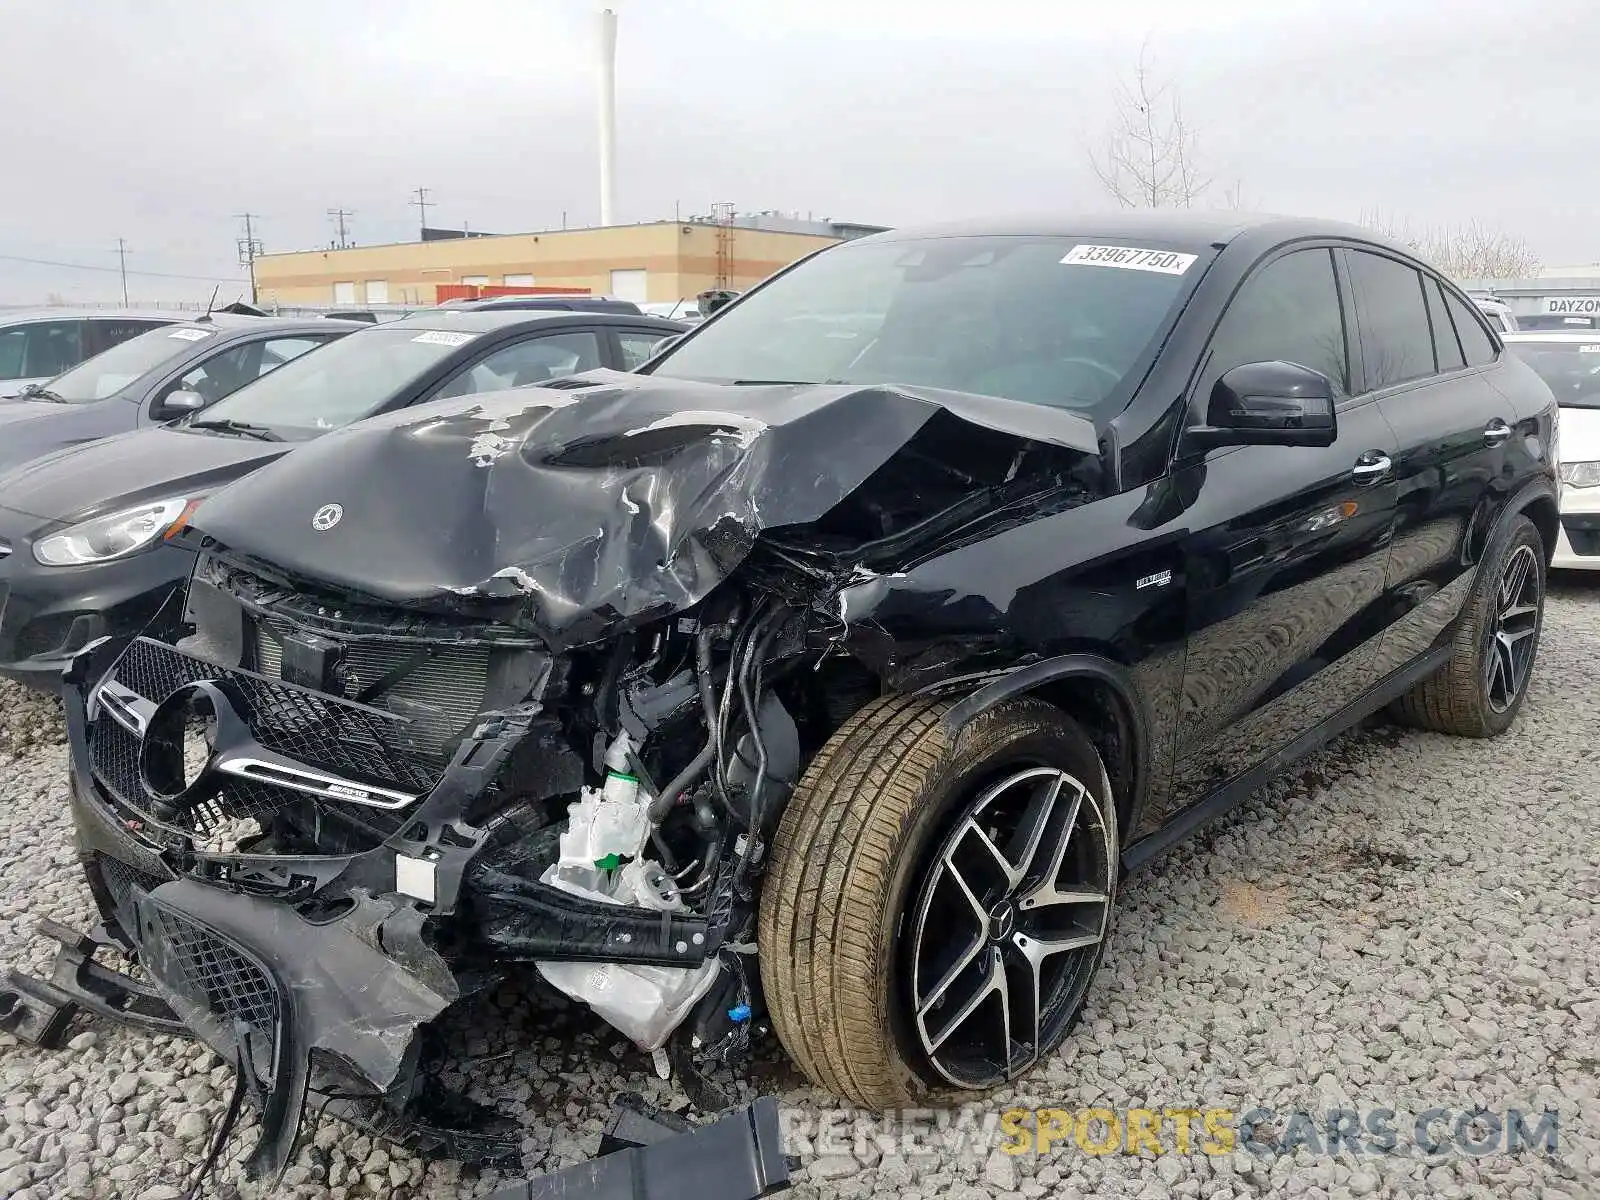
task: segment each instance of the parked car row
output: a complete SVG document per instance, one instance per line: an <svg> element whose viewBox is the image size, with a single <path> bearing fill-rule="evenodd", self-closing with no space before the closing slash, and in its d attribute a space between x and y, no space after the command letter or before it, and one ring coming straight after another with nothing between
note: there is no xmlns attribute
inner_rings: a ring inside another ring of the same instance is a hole
<svg viewBox="0 0 1600 1200"><path fill-rule="evenodd" d="M178 422L69 451L0 480L16 588L140 560L130 593L170 595L136 639L46 638L65 670L74 822L107 946L136 952L169 1027L186 1027L233 1064L262 1110L252 1173L281 1172L305 1114L333 1095L389 1133L422 1121L431 1144L487 1157L521 1140L463 1097L439 1098L422 1035L454 1003L502 976L539 977L689 1075L745 1060L763 1023L815 1083L873 1110L1007 1088L1056 1050L1078 1023L1114 918L1119 880L1327 739L1385 706L1404 724L1481 739L1506 731L1526 698L1539 644L1547 569L1560 537L1555 370L1511 352L1469 296L1399 245L1336 223L1131 211L1106 218L899 230L836 245L789 267L655 352L675 325L620 314L440 312L346 334ZM100 1012L120 985L99 970Z"/></svg>
<svg viewBox="0 0 1600 1200"><path fill-rule="evenodd" d="M0 489L0 673L52 690L69 658L98 637L131 637L150 619L192 566L192 555L170 543L201 502L217 489L323 433L364 417L428 401L516 387L598 367L626 370L643 362L662 339L685 328L656 318L568 311L440 311L375 326L340 321L226 316L168 324L132 338L0 407Z"/></svg>

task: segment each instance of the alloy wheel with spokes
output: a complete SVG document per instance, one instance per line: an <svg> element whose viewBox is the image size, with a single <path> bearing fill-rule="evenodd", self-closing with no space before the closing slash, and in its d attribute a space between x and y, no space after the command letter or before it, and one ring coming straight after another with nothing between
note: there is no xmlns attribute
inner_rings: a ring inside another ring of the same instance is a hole
<svg viewBox="0 0 1600 1200"><path fill-rule="evenodd" d="M1487 701L1496 713L1504 713L1517 701L1528 679L1535 653L1540 611L1541 570L1533 547L1523 544L1515 547L1504 568L1494 595L1494 607L1488 626L1484 667Z"/></svg>
<svg viewBox="0 0 1600 1200"><path fill-rule="evenodd" d="M916 1035L931 1067L947 1082L964 1089L989 1089L1026 1071L1062 1039L1088 988L1109 923L1116 865L1112 826L1093 790L1064 770L1044 766L1018 769L993 783L971 803L937 849L919 887L910 947L910 980Z"/></svg>

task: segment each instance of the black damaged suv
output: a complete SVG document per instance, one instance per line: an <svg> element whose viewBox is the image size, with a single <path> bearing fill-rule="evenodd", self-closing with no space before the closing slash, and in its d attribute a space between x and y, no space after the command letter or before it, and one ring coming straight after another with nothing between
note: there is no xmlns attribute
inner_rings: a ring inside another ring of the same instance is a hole
<svg viewBox="0 0 1600 1200"><path fill-rule="evenodd" d="M995 1088L1029 1070L1073 1028L1105 945L1119 878L1336 732L1384 706L1409 725L1483 738L1513 722L1534 665L1557 510L1554 400L1458 288L1394 244L1328 223L1128 212L1108 217L892 232L826 249L740 298L633 376L608 371L391 414L330 434L213 497L184 536L200 555L188 592L114 663L82 655L69 690L72 794L81 851L111 941L140 957L157 1021L186 1026L235 1062L265 1114L254 1171L286 1161L308 1088L361 1096L392 1127L417 1115L418 1033L486 977L538 975L687 1072L736 1061L765 1022L812 1080L863 1106L891 1107Z"/></svg>

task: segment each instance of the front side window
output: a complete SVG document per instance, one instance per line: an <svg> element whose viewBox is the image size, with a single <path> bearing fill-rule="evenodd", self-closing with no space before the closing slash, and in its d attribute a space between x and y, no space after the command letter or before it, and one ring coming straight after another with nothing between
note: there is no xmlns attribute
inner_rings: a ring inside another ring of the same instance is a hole
<svg viewBox="0 0 1600 1200"><path fill-rule="evenodd" d="M1112 238L1014 235L848 242L826 250L768 283L672 348L650 371L661 376L724 383L786 382L917 386L996 396L1108 418L1120 410L1193 284L1215 253L1209 247L1106 245Z"/></svg>
<svg viewBox="0 0 1600 1200"><path fill-rule="evenodd" d="M1367 389L1376 390L1434 374L1437 369L1420 274L1416 269L1394 259L1362 251L1350 251L1347 261L1356 298Z"/></svg>
<svg viewBox="0 0 1600 1200"><path fill-rule="evenodd" d="M1591 339L1522 339L1508 340L1506 348L1534 369L1552 390L1560 406L1600 410L1600 334Z"/></svg>
<svg viewBox="0 0 1600 1200"><path fill-rule="evenodd" d="M1331 252L1325 248L1295 251L1266 264L1242 285L1220 322L1201 371L1197 396L1208 397L1216 381L1231 368L1249 363L1281 360L1318 371L1332 382L1336 395L1348 395L1350 388L1345 330Z"/></svg>
<svg viewBox="0 0 1600 1200"><path fill-rule="evenodd" d="M463 371L446 383L434 398L446 398L531 385L593 369L601 365L598 336L591 331L569 331L532 338L498 350Z"/></svg>
<svg viewBox="0 0 1600 1200"><path fill-rule="evenodd" d="M0 379L52 379L82 360L82 323L78 321L48 321L31 323L0 332Z"/></svg>
<svg viewBox="0 0 1600 1200"><path fill-rule="evenodd" d="M130 339L91 358L52 381L48 388L53 398L70 403L89 403L109 397L161 366L193 350L197 343L206 342L216 336L216 330L192 325L163 326Z"/></svg>
<svg viewBox="0 0 1600 1200"><path fill-rule="evenodd" d="M243 343L215 355L196 366L182 376L170 390L195 392L201 395L210 403L220 400L304 353L322 344L325 339L293 337Z"/></svg>

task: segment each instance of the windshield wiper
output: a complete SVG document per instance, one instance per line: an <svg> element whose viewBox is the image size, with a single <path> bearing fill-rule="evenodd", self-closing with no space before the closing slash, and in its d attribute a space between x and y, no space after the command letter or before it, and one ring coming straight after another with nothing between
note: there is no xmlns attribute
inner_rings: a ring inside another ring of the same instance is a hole
<svg viewBox="0 0 1600 1200"><path fill-rule="evenodd" d="M69 403L66 399L55 392L45 388L34 386L24 391L18 398L29 399L38 399L56 403Z"/></svg>
<svg viewBox="0 0 1600 1200"><path fill-rule="evenodd" d="M191 421L187 423L187 428L211 430L226 433L231 433L263 441L278 442L284 440L281 436L264 426L224 419L213 419Z"/></svg>

